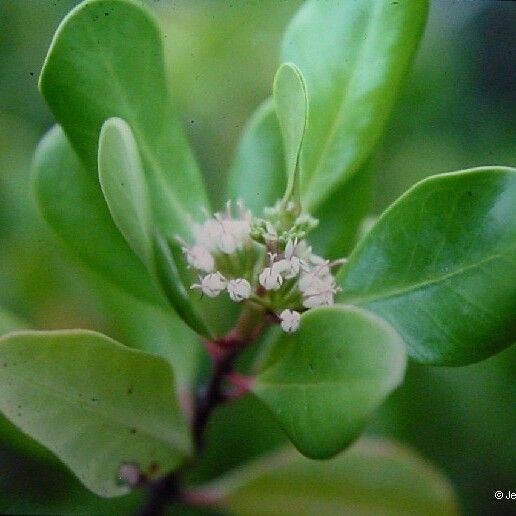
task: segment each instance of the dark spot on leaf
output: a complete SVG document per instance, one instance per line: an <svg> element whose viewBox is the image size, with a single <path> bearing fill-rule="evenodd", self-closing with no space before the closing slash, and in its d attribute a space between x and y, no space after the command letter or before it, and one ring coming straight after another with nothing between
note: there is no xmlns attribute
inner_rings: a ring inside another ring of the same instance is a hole
<svg viewBox="0 0 516 516"><path fill-rule="evenodd" d="M190 123L193 124L195 122L192 118L192 120L190 120Z"/></svg>
<svg viewBox="0 0 516 516"><path fill-rule="evenodd" d="M30 75L33 76L34 76L34 72L30 72Z"/></svg>
<svg viewBox="0 0 516 516"><path fill-rule="evenodd" d="M130 386L127 390L127 394L130 395L133 393L133 388L131 387Z"/></svg>
<svg viewBox="0 0 516 516"><path fill-rule="evenodd" d="M473 194L470 190L469 192L468 190L467 195L471 197Z"/></svg>
<svg viewBox="0 0 516 516"><path fill-rule="evenodd" d="M104 14L105 16L109 16L110 13L109 12L105 12Z"/></svg>
<svg viewBox="0 0 516 516"><path fill-rule="evenodd" d="M137 429L133 427L131 429L130 427L130 432L131 434L135 434L137 431Z"/></svg>
<svg viewBox="0 0 516 516"><path fill-rule="evenodd" d="M93 402L97 402L98 400L98 398L94 397L92 397L91 400Z"/></svg>

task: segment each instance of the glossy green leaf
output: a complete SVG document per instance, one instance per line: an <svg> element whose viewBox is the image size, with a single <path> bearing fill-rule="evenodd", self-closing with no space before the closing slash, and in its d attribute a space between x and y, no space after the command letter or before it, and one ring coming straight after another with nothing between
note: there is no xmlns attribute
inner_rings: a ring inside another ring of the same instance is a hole
<svg viewBox="0 0 516 516"><path fill-rule="evenodd" d="M285 202L291 200L300 205L299 181L300 167L300 154L307 123L308 111L307 95L303 77L298 68L290 63L284 63L278 70L275 77L273 89L274 101L283 141L286 168L288 181L284 197Z"/></svg>
<svg viewBox="0 0 516 516"><path fill-rule="evenodd" d="M117 118L111 118L105 122L100 133L99 144L98 167L101 188L114 221L122 234L137 256L150 268L152 263L152 241L153 221L146 180L135 140L131 129L124 120Z"/></svg>
<svg viewBox="0 0 516 516"><path fill-rule="evenodd" d="M2 387L0 395L0 411L23 431L53 451L77 476L89 489L99 495L108 497L121 495L127 492L127 488L116 481L119 464L129 462L139 464L143 471L166 471L176 467L191 451L190 437L175 395L173 374L167 362L159 357L128 348L100 334L83 330L69 330L53 332L25 332L13 333L0 339L0 383Z"/></svg>
<svg viewBox="0 0 516 516"><path fill-rule="evenodd" d="M144 300L156 303L160 303L160 295L141 261L135 256L114 224L96 179L84 169L70 145L60 127L56 126L48 132L39 145L34 159L36 197L44 218L71 250L87 265L117 286Z"/></svg>
<svg viewBox="0 0 516 516"><path fill-rule="evenodd" d="M156 223L165 236L174 236L177 232L187 237L190 229L189 214L198 215L199 207L207 206L203 183L177 117L171 105L164 68L161 36L156 23L144 7L128 0L88 0L77 7L65 18L56 33L41 73L40 88L56 118L63 127L73 146L91 174L96 175L98 139L102 124L110 117L120 117L129 124L135 136L148 179Z"/></svg>
<svg viewBox="0 0 516 516"><path fill-rule="evenodd" d="M387 210L358 246L340 275L339 281L343 289L339 297L341 301L362 306L386 319L403 338L412 357L423 363L457 365L469 363L491 355L516 341L516 169L500 167L485 167L431 177L415 185Z"/></svg>
<svg viewBox="0 0 516 516"><path fill-rule="evenodd" d="M344 448L359 434L372 412L402 380L405 367L405 354L403 344L398 336L385 322L373 315L354 307L336 306L313 309L303 314L298 332L279 340L275 360L255 378L252 390L273 412L293 443L304 455L314 458L328 458Z"/></svg>
<svg viewBox="0 0 516 516"><path fill-rule="evenodd" d="M220 500L219 505L240 516L302 515L307 516L358 515L407 516L416 514L422 516L450 516L459 514L453 491L446 479L438 470L411 450L393 442L368 438L359 441L344 453L331 460L322 462L309 460L288 449L263 458L207 486L207 491L215 498Z"/></svg>
<svg viewBox="0 0 516 516"><path fill-rule="evenodd" d="M228 198L233 199L241 198L255 214L259 214L264 207L273 205L283 194L286 188L287 179L285 167L285 161L279 124L272 99L267 99L255 112L246 126L236 151L235 157L230 171L229 180Z"/></svg>
<svg viewBox="0 0 516 516"><path fill-rule="evenodd" d="M312 211L364 164L382 131L400 82L409 64L422 32L427 10L427 0L364 0L359 2L354 0L310 0L303 5L286 30L282 46L281 60L296 63L305 78L310 108L310 116L302 151L303 166L301 184L305 210Z"/></svg>

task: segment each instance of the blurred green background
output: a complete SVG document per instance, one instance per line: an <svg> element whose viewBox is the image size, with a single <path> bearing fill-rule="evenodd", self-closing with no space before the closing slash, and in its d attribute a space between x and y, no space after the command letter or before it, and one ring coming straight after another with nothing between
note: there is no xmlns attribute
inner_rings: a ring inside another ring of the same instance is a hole
<svg viewBox="0 0 516 516"><path fill-rule="evenodd" d="M377 192L374 210L377 214L409 186L427 175L480 165L516 165L516 2L432 0L428 26L414 65L405 82L386 133L376 152ZM69 0L0 0L0 304L21 320L21 325L42 329L79 327L96 329L121 339L130 332L126 317L136 309L133 302L103 288L95 276L76 263L46 227L34 206L30 183L31 156L38 140L53 120L37 89L38 74L53 33L65 13L77 2ZM146 1L162 23L172 93L180 108L185 127L203 169L214 203L220 205L223 181L241 130L253 110L270 92L282 31L300 2L296 0L195 0ZM456 487L464 514L509 514L516 506L494 500L494 490L516 490L516 351L515 347L482 363L457 369L410 366L406 382L378 414L369 432L391 436L413 446L442 469ZM84 508L97 503L37 446L30 446L3 423L0 432L0 511L29 511L30 499L46 500L49 515L60 510L54 494L64 489L82 496ZM248 399L229 408L210 425L212 445L197 476L206 478L258 453L284 439L263 411ZM233 431L222 441L217 424L228 417L234 419ZM132 502L124 499L118 506L106 504L112 512ZM252 431L255 439L245 438Z"/></svg>

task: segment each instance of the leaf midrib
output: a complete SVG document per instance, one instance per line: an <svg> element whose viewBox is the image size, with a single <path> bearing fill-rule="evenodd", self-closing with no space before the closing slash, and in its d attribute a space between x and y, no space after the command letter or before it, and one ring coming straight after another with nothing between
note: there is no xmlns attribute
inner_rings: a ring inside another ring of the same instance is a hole
<svg viewBox="0 0 516 516"><path fill-rule="evenodd" d="M322 150L310 176L306 190L309 191L311 190L316 177L331 147L338 128L342 124L342 119L346 112L344 108L347 107L351 86L354 82L357 72L357 63L359 63L367 47L367 37L363 38L359 51L356 54L356 58L353 64L351 74L348 79L346 86L341 97L341 102L329 130L328 129L326 137L322 136L324 143ZM365 34L369 34L372 26L378 15L380 3L375 2L373 10L367 23Z"/></svg>
<svg viewBox="0 0 516 516"><path fill-rule="evenodd" d="M509 252L516 250L516 246L512 246L496 254L487 257L477 262L459 268L454 271L399 288L382 292L378 292L370 295L345 297L346 290L344 285L344 295L340 297L338 301L344 301L359 305L364 305L378 301L381 301L395 297L399 297L443 282L451 278L459 276L497 259L504 259Z"/></svg>

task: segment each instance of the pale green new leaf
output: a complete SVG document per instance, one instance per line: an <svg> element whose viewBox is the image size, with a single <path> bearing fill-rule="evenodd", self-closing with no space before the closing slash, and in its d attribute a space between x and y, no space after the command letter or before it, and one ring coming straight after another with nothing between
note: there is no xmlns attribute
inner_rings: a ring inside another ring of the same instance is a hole
<svg viewBox="0 0 516 516"><path fill-rule="evenodd" d="M128 348L99 333L82 330L69 330L53 332L17 332L0 338L0 411L24 432L54 452L90 490L101 496L109 497L123 495L129 490L117 481L118 469L121 463L135 463L151 476L177 467L191 451L191 442L187 427L176 398L173 374L168 363L160 357Z"/></svg>
<svg viewBox="0 0 516 516"><path fill-rule="evenodd" d="M87 265L117 286L141 299L155 303L160 303L160 295L144 265L133 253L113 222L99 186L98 180L85 170L60 127L56 126L46 134L38 146L34 161L34 180L37 201L45 219L67 246Z"/></svg>
<svg viewBox="0 0 516 516"><path fill-rule="evenodd" d="M111 118L106 121L102 127L99 140L98 169L101 188L114 221L122 234L135 253L147 267L152 269L152 237L153 225L152 214L146 180L136 143L131 129L124 120L117 118Z"/></svg>
<svg viewBox="0 0 516 516"><path fill-rule="evenodd" d="M331 457L351 443L356 438L375 409L402 380L405 368L405 353L403 343L396 333L384 321L369 313L353 307L336 306L313 309L302 315L299 329L292 335L283 337L278 343L273 360L269 360L265 369L255 377L251 391L270 408L295 446L306 456L319 459Z"/></svg>
<svg viewBox="0 0 516 516"><path fill-rule="evenodd" d="M314 212L335 189L360 169L370 154L383 129L401 80L410 63L423 29L427 11L427 0L400 0L396 2L389 0L309 0L303 5L287 28L282 45L281 60L297 64L305 79L310 109L310 116L302 151L303 167L301 181L304 209Z"/></svg>
<svg viewBox="0 0 516 516"><path fill-rule="evenodd" d="M290 62L281 65L276 74L273 89L274 101L283 141L286 168L288 181L284 197L284 203L291 200L299 206L300 202L299 180L300 168L299 159L308 116L308 106L307 95L303 77L298 68Z"/></svg>
<svg viewBox="0 0 516 516"><path fill-rule="evenodd" d="M460 365L483 359L516 342L516 169L501 167L485 167L430 177L411 188L384 213L354 251L338 279L342 288L339 299L344 302L362 306L386 319L403 338L412 357L422 363Z"/></svg>
<svg viewBox="0 0 516 516"><path fill-rule="evenodd" d="M452 488L444 476L433 466L413 451L396 443L384 440L365 438L359 441L348 450L334 459L322 462L307 459L289 449L281 451L249 464L205 487L210 495L219 500L219 505L240 516L270 516L274 515L291 516L321 516L359 515L392 516L450 516L458 514L458 508Z"/></svg>
<svg viewBox="0 0 516 516"><path fill-rule="evenodd" d="M135 136L148 179L156 223L166 237L172 237L177 233L187 236L190 230L189 214L199 214L199 207L208 206L204 187L197 167L171 103L165 74L161 34L155 21L143 6L126 0L87 0L70 12L57 30L41 73L40 88L54 115L63 128L89 173L96 177L98 139L102 124L110 117L120 117L128 123Z"/></svg>

